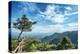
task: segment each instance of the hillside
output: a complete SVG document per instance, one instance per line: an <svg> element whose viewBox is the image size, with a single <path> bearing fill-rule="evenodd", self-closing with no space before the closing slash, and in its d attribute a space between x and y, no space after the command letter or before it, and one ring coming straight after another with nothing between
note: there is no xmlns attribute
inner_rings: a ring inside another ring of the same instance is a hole
<svg viewBox="0 0 80 54"><path fill-rule="evenodd" d="M49 36L44 37L42 40L44 42L52 42L56 44L62 39L60 38L64 38L62 37L67 36L71 39L72 43L77 44L78 36L78 31L66 31L68 32L59 33L55 33Z"/></svg>

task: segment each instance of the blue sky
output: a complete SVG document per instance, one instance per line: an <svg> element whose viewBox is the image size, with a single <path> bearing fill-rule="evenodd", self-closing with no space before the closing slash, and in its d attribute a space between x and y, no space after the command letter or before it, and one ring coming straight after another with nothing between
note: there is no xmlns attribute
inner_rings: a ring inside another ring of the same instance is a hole
<svg viewBox="0 0 80 54"><path fill-rule="evenodd" d="M57 32L73 31L77 30L78 24L78 6L76 5L65 4L61 4L47 3L38 3L24 2L12 2L11 8L12 6L11 18L12 22L11 23L15 22L17 19L18 18L19 18L24 14L26 14L28 19L32 21L37 21L37 24L33 25L32 27L32 31L30 32L35 33L33 32L39 33L37 32L42 33L40 32L44 33ZM12 28L12 31L19 32L19 30L17 30L14 28Z"/></svg>

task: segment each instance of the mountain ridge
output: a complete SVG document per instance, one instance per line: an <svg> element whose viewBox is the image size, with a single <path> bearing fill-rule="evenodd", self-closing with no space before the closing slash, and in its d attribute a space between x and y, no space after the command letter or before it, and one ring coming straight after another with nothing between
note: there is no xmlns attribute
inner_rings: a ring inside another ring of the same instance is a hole
<svg viewBox="0 0 80 54"><path fill-rule="evenodd" d="M56 45L60 40L60 39L64 37L65 36L69 37L72 42L72 43L76 44L78 41L78 31L65 31L67 32L59 33L55 33L49 36L44 37L42 40L44 42L54 42Z"/></svg>

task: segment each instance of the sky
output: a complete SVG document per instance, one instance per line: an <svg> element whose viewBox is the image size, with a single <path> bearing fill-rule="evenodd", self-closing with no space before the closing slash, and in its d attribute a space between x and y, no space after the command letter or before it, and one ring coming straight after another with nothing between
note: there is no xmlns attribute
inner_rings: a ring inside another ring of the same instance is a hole
<svg viewBox="0 0 80 54"><path fill-rule="evenodd" d="M11 24L13 24L13 22L14 22L24 14L26 15L29 20L33 22L36 21L37 21L37 24L33 25L32 27L32 31L30 32L35 33L52 33L50 32L54 33L57 32L61 33L59 32L72 31L76 31L78 28L77 29L78 25L78 6L77 5L69 4L64 4L50 3L36 3L32 2L34 3L30 2L18 2L16 1L15 3L15 1L11 3L11 9L12 7L11 12ZM19 32L20 32L20 31L14 28L13 27L12 25L12 31Z"/></svg>

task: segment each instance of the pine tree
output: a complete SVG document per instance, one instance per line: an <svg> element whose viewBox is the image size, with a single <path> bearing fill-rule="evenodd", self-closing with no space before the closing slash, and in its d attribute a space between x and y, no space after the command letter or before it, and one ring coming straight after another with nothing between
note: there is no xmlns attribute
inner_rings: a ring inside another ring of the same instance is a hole
<svg viewBox="0 0 80 54"><path fill-rule="evenodd" d="M69 39L66 35L59 44L58 43L57 49L73 49L74 47L74 46L70 39Z"/></svg>
<svg viewBox="0 0 80 54"><path fill-rule="evenodd" d="M22 17L17 19L16 22L13 23L13 27L19 29L21 31L17 39L19 42L21 34L26 31L28 32L32 30L31 28L33 24L36 24L36 22L32 22L25 16L27 15L22 15Z"/></svg>

